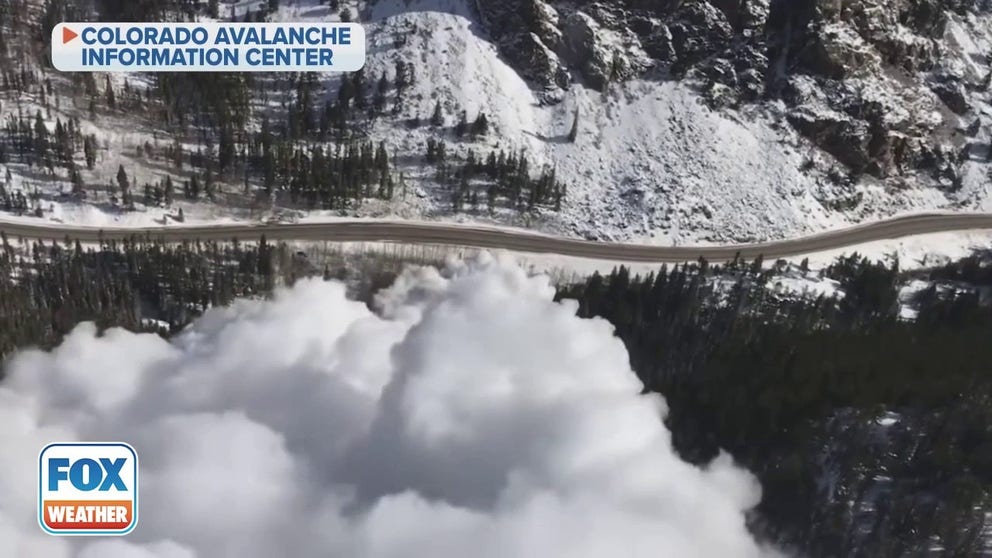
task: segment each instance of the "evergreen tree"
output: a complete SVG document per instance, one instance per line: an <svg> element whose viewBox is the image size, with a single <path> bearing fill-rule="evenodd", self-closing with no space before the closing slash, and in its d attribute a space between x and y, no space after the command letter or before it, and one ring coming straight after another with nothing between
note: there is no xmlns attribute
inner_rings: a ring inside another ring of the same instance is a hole
<svg viewBox="0 0 992 558"><path fill-rule="evenodd" d="M78 169L75 164L70 164L70 180L72 184L72 193L77 196L81 197L85 197L84 183Z"/></svg>
<svg viewBox="0 0 992 558"><path fill-rule="evenodd" d="M116 108L116 98L112 83L111 83L109 75L105 79L105 95L107 106L111 109Z"/></svg>
<svg viewBox="0 0 992 558"><path fill-rule="evenodd" d="M72 148L70 141L69 134L66 127L62 124L61 119L57 118L56 120L55 135L55 143L54 147L59 159L62 163L67 164L72 160Z"/></svg>
<svg viewBox="0 0 992 558"><path fill-rule="evenodd" d="M487 134L489 125L488 120L484 112L480 112L475 120L472 125L472 131L473 135L479 136Z"/></svg>
<svg viewBox="0 0 992 558"><path fill-rule="evenodd" d="M439 99L436 103L431 119L431 125L435 127L440 127L444 125L444 117Z"/></svg>
<svg viewBox="0 0 992 558"><path fill-rule="evenodd" d="M367 106L367 90L364 69L360 69L353 73L351 81L354 92L354 103L356 108L363 111Z"/></svg>
<svg viewBox="0 0 992 558"><path fill-rule="evenodd" d="M214 201L215 197L215 187L213 173L209 167L205 170L204 191L210 201Z"/></svg>
<svg viewBox="0 0 992 558"><path fill-rule="evenodd" d="M395 83L397 88L401 93L410 83L409 81L408 66L404 60L400 59L395 62Z"/></svg>
<svg viewBox="0 0 992 558"><path fill-rule="evenodd" d="M173 200L174 194L173 189L174 191L173 183L170 175L166 175L163 191L164 200L167 205L171 205Z"/></svg>
<svg viewBox="0 0 992 558"><path fill-rule="evenodd" d="M233 131L230 125L224 125L221 129L218 152L218 163L221 171L225 170L232 164L235 154L235 149Z"/></svg>
<svg viewBox="0 0 992 558"><path fill-rule="evenodd" d="M34 149L38 155L44 157L48 151L48 131L40 110L36 111L34 127Z"/></svg>
<svg viewBox="0 0 992 558"><path fill-rule="evenodd" d="M96 137L92 133L84 137L84 156L87 168L91 171L94 167L96 159Z"/></svg>
<svg viewBox="0 0 992 558"><path fill-rule="evenodd" d="M377 92L383 96L387 94L389 87L389 81L385 71L383 71L380 76L380 78L377 83Z"/></svg>
<svg viewBox="0 0 992 558"><path fill-rule="evenodd" d="M579 123L579 111L577 107L574 117L572 125L568 135L568 141L573 144L577 139Z"/></svg>
<svg viewBox="0 0 992 558"><path fill-rule="evenodd" d="M373 116L378 116L384 111L386 103L386 96L378 92L377 92L373 95L372 104L372 112Z"/></svg>
<svg viewBox="0 0 992 558"><path fill-rule="evenodd" d="M194 200L198 199L200 195L200 189L201 191L200 182L198 177L195 173L191 178L190 183L190 192L189 197Z"/></svg>
<svg viewBox="0 0 992 558"><path fill-rule="evenodd" d="M172 164L177 170L181 170L183 167L183 148L180 142L177 137L173 144L172 151Z"/></svg>
<svg viewBox="0 0 992 558"><path fill-rule="evenodd" d="M373 112L377 115L382 113L385 107L388 89L389 89L389 82L385 72L383 71L377 83L376 92L373 97Z"/></svg>
<svg viewBox="0 0 992 558"><path fill-rule="evenodd" d="M131 206L130 186L128 177L122 165L120 165L116 177L121 194L121 198L123 206Z"/></svg>

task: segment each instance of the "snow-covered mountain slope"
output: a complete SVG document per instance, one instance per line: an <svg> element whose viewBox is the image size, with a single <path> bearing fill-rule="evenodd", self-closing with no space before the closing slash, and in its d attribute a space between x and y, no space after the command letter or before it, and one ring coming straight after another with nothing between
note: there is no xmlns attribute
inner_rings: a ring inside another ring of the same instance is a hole
<svg viewBox="0 0 992 558"><path fill-rule="evenodd" d="M367 28L369 40L366 73L372 85L383 73L392 81L398 59L410 64L415 77L398 102L391 100L385 114L362 125L370 138L388 144L406 186L389 201L370 200L348 214L495 222L581 237L670 243L765 240L813 232L902 212L932 209L992 210L988 155L990 136L982 119L992 114L988 96L992 42L992 14L977 0L954 11L949 0L864 0L840 3L825 0L721 2L717 0L663 3L533 0L381 0L345 3ZM568 189L559 210L468 209L453 214L448 190L424 159L428 139L444 139L451 154L484 158L493 150L527 154L533 172L551 168ZM140 181L162 177L171 171L132 154L158 132L126 123L127 117L89 122L84 110L74 111L86 130L98 129L104 143L97 169L87 180L112 184L118 163L134 169ZM257 218L259 213L236 201L237 184L218 203L176 201L190 218ZM315 0L283 0L272 21L326 21L339 15ZM484 112L490 125L486 135L457 137L452 130L464 110L470 122ZM323 99L334 101L342 75L321 74ZM31 180L31 188L67 189L63 180ZM440 127L426 125L439 102L446 122ZM91 214L62 202L64 218ZM49 127L61 110L49 108ZM577 113L575 142L568 136ZM5 102L0 110L9 114L16 106ZM932 12L917 14L924 3Z"/></svg>
<svg viewBox="0 0 992 558"><path fill-rule="evenodd" d="M500 54L473 4L467 0L381 0L369 8L370 57L366 69L373 77L390 70L398 57L415 65L418 76L410 102L403 105L400 119L377 124L376 136L401 142L405 150L420 151L431 130L409 132L399 123L412 116L428 117L437 99L446 109L450 125L462 109L472 118L481 110L488 115L495 129L482 144L459 143L458 150L500 147L524 150L542 164L553 166L569 188L562 212L542 215L540 226L565 233L602 238L652 238L665 243L690 239L731 240L763 239L804 233L902 211L952 207L960 198L981 209L988 203L985 161L965 165L965 190L953 198L927 184L909 184L895 192L887 182L868 175L852 182L844 166L789 124L790 111L780 102L715 108L692 82L676 80L660 69L594 90L580 76L549 105L539 88ZM983 36L949 27L973 42L962 47L958 54L967 59L987 41ZM566 141L576 110L579 114L579 132L574 143ZM397 37L406 37L405 45L396 46Z"/></svg>
<svg viewBox="0 0 992 558"><path fill-rule="evenodd" d="M415 116L427 119L438 99L446 110L449 126L463 109L472 120L480 111L487 113L492 131L483 141L455 143L461 153L473 148L484 154L489 149L525 150L532 160L555 168L569 189L561 212L544 212L542 226L565 233L604 238L657 238L666 242L701 235L739 239L786 235L825 228L843 221L812 196L817 181L801 172L804 153L801 140L783 124L762 114L746 115L709 109L694 91L677 82L640 79L614 86L604 93L579 85L571 87L556 105L543 105L525 80L501 58L464 0L383 0L371 8L369 58L366 69L372 77L391 70L397 57L413 64L418 77L399 117L377 123L374 135L400 144L402 151L421 153L427 137L439 134L430 128L408 131L402 123ZM575 143L566 141L576 110L579 114L579 129ZM398 34L408 37L405 46L391 48ZM423 189L430 190L430 173L424 173ZM416 177L416 164L409 171Z"/></svg>

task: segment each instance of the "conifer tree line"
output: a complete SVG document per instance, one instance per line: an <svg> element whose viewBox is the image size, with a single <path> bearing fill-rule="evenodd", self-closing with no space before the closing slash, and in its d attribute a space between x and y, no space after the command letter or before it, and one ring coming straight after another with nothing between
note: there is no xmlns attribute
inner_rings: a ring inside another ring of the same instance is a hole
<svg viewBox="0 0 992 558"><path fill-rule="evenodd" d="M303 202L308 207L342 207L345 199L360 203L362 198L392 196L392 185L397 179L390 165L394 155L383 141L373 145L366 139L359 123L377 118L386 107L386 94L394 87L383 73L373 94L362 70L343 77L336 100L319 103L320 86L314 73L292 75L285 84L292 93L282 120L262 116L255 130L250 108L268 93L264 90L282 77L268 76L264 83L255 83L243 78L233 79L227 74L204 74L218 76L207 84L191 84L187 80L200 78L198 74L158 74L159 94L168 108L164 119L183 128L192 123L204 139L196 153L187 153L188 148L178 142L167 148L166 156L178 166L188 159L192 165L214 170L218 175L243 177L245 184L258 184L265 193L285 192L293 203ZM410 79L406 65L399 65L403 80ZM198 112L191 114L190 107L197 107ZM397 81L395 86L398 90L403 82Z"/></svg>
<svg viewBox="0 0 992 558"><path fill-rule="evenodd" d="M304 182L292 191L294 200L303 191L313 199L312 189L319 192L320 205L332 205L342 191L379 194L390 189L394 176L383 177L383 157L391 159L385 145L376 145L372 162L362 155L367 148L356 131L361 119L373 118L385 109L387 96L394 88L398 95L413 81L413 69L398 61L395 83L382 74L374 87L366 84L363 72L345 77L339 101L320 104L321 87L315 74L264 74L259 78L247 73L151 73L139 87L124 78L123 84L88 73L57 75L55 91L44 65L37 67L19 60L0 58L1 87L17 95L35 95L49 114L25 114L6 124L7 136L0 144L0 155L14 162L46 167L52 173L63 164L64 173L84 194L83 177L75 166L83 146L88 169L93 169L99 145L95 138L79 138L69 129L72 146L50 146L59 130L51 128L51 112L61 102L78 105L88 98L90 119L98 121L105 115L132 113L166 131L162 143L140 147L138 155L170 162L173 171L194 170L199 184L189 184L190 197L204 189L203 182L243 183L246 191L263 178L266 192ZM87 12L70 0L46 0L42 17L31 22L26 4L13 0L2 7L6 11L15 11L34 26L32 37L47 37L56 23L68 20L93 20L163 21L191 19L197 4L183 1L155 0L134 5L113 0L100 0ZM329 159L344 159L344 163L328 171L344 175L332 184L315 186L297 176L297 168L287 168L285 162L301 155L318 160L316 176L322 175L319 151L326 150ZM290 91L290 99L284 111L275 111L271 121L259 107L269 103L269 94ZM280 166L258 161L258 144L264 145L265 156L275 160L274 153L289 153ZM0 39L24 31L11 29L0 21ZM72 98L67 97L63 80L70 79ZM38 46L32 43L22 45L31 52ZM263 120L260 132L256 124Z"/></svg>
<svg viewBox="0 0 992 558"><path fill-rule="evenodd" d="M391 156L384 142L374 143L370 141L331 144L326 147L317 143L305 148L296 143L275 139L264 122L262 132L247 146L249 169L261 176L262 191L271 195L275 190L286 191L293 203L303 203L308 208L340 208L367 198L390 199L393 195L395 180L391 164Z"/></svg>
<svg viewBox="0 0 992 558"><path fill-rule="evenodd" d="M435 166L437 181L449 189L453 211L463 211L469 204L473 211L478 210L481 198L491 212L497 207L507 207L519 210L531 210L537 207L543 207L559 211L567 191L567 186L556 179L556 169L545 166L534 178L531 173L531 164L525 152L491 151L485 160L478 159L475 151L470 149L464 158L452 157L444 140L427 139L425 161Z"/></svg>
<svg viewBox="0 0 992 558"><path fill-rule="evenodd" d="M30 347L53 348L80 322L94 321L100 330L117 326L136 332L155 332L167 338L182 329L209 308L228 305L237 298L260 298L269 296L277 285L293 285L298 279L314 276L348 282L350 295L371 306L376 291L388 287L406 264L441 265L445 259L442 250L429 257L419 252L409 255L360 254L356 259L332 251L312 264L303 252L295 252L285 243L269 243L264 236L257 242L240 242L235 237L226 242L208 241L167 242L136 236L123 240L105 240L90 246L68 238L61 241L27 241L11 239L0 231L0 381L4 360L16 349Z"/></svg>
<svg viewBox="0 0 992 558"><path fill-rule="evenodd" d="M273 245L263 241L256 244L201 242L168 244L137 238L121 241L106 241L95 247L71 241L18 245L0 233L0 361L16 348L29 346L54 347L77 323L93 320L100 328L123 327L133 331L153 331L165 335L177 331L210 307L228 304L237 297L266 295L279 281L286 281L285 272L292 271L291 257L285 244Z"/></svg>
<svg viewBox="0 0 992 558"><path fill-rule="evenodd" d="M446 115L441 102L437 100L428 123L441 138L433 136L426 140L425 162L436 167L436 179L449 190L452 210L458 212L470 206L472 211L477 211L483 202L491 213L496 207L505 207L523 211L540 207L560 211L567 192L567 185L557 180L554 167L541 168L533 175L531 162L524 151L491 150L485 158L477 156L475 149L469 149L465 156L455 156L448 144L438 132L444 130ZM467 112L462 110L457 122L451 130L456 140L485 136L489 130L489 122L485 112L480 111L471 122ZM416 118L407 125L413 129L421 126L420 119Z"/></svg>
<svg viewBox="0 0 992 558"><path fill-rule="evenodd" d="M95 156L96 138L91 134L83 135L78 118L72 117L63 122L61 118L56 118L54 129L50 131L40 108L31 115L21 112L9 113L3 122L2 139L0 143L0 163L20 162L53 173L57 167L67 169L71 175L79 170L76 164L76 157L82 155L88 167L92 168Z"/></svg>
<svg viewBox="0 0 992 558"><path fill-rule="evenodd" d="M669 407L666 418L674 446L683 458L702 465L724 450L756 475L762 484L762 500L751 523L759 535L807 556L978 556L987 548L984 533L992 488L992 381L987 368L992 355L992 308L979 294L992 288L992 259L977 256L932 272L927 278L939 283L916 294L916 319L900 319L899 291L905 281L897 266L872 262L856 255L838 259L825 273L837 281L844 296L782 296L769 289L782 265L763 270L760 262L735 261L720 267L701 261L639 276L624 268L561 288L558 297L578 299L580 316L609 319L628 348L632 366L648 390L663 394Z"/></svg>
<svg viewBox="0 0 992 558"><path fill-rule="evenodd" d="M165 132L153 142L138 147L137 157L170 165L178 189L189 199L215 198L222 185L240 185L228 191L270 196L277 195L308 208L340 208L357 204L367 198L389 198L401 178L388 145L377 143L370 158L367 131L375 119L402 111L411 85L418 80L414 66L398 58L391 69L369 77L364 70L341 76L336 94L325 98L316 74L178 73L147 74L147 80L113 79L88 73L50 75L45 64L36 67L21 60L0 58L0 87L20 95L29 94L39 99L43 109L9 116L0 145L0 159L41 168L72 183L72 194L82 198L96 190L110 192L123 208L133 209L137 200L153 206L169 205L173 199L163 183L140 184L131 179L125 192L120 179L93 185L90 175L106 146L93 134L82 134L77 116L64 121L51 113L63 103L87 108L90 120L99 121L107 115L137 114ZM525 211L539 207L559 210L568 188L556 181L554 169L532 169L525 153L494 152L476 161L474 151L456 165L444 155L445 139L430 139L427 162L439 164L437 177L447 189L452 210L504 207ZM189 20L196 6L189 1L159 0L123 7L118 0L102 0L87 9L68 0L46 0L32 37L47 37L56 22L93 16L110 22L131 13L130 21ZM480 139L491 131L485 110L470 115L463 109L452 126L439 102L426 124L452 140ZM283 92L287 94L283 111L259 110ZM18 18L31 21L21 0L11 0L5 10L18 12ZM26 207L12 192L9 206L21 211L40 211L40 206ZM0 39L21 32L0 24ZM416 116L409 127L419 127L422 121ZM67 97L64 80L70 80Z"/></svg>
<svg viewBox="0 0 992 558"><path fill-rule="evenodd" d="M145 203L156 205L171 203L170 188L180 189L187 199L199 199L202 193L213 200L218 183L239 181L247 195L253 183L270 195L275 191L285 191L293 202L302 201L309 207L342 207L347 200L360 202L365 197L391 197L395 178L390 168L391 155L385 143L371 144L346 134L348 112L336 115L334 107L328 104L318 119L312 105L317 96L314 74L302 74L295 79L296 98L288 107L286 122L272 125L266 117L257 131L251 129L252 82L248 74L154 73L154 88L139 90L125 81L121 91L108 78L98 87L91 73L73 75L81 94L102 91L98 97L101 110L129 111L149 108L165 127L176 130L180 137L194 131L200 139L195 148L178 139L155 146L148 143L138 148L137 157L165 161L176 171L192 175L175 186L171 176L155 184L136 184L122 164L108 189L125 208L133 208L136 189ZM73 184L72 192L84 198L90 185L84 184L80 166L93 170L101 147L95 134L82 135L77 117L64 122L57 118L52 131L40 108L33 115L20 112L7 115L0 141L0 163L19 163L43 169L54 177L58 168ZM28 210L26 202L8 188L0 196L5 208ZM27 81L44 94L47 85L38 81L32 70ZM348 82L363 92L362 76L348 78ZM364 105L364 94L351 94L357 104ZM329 144L330 132L336 130L335 141ZM97 118L97 111L91 106L91 117Z"/></svg>
<svg viewBox="0 0 992 558"><path fill-rule="evenodd" d="M559 287L558 298L577 298L579 316L607 318L627 347L633 367L649 390L663 394L668 404L666 420L675 448L684 459L703 465L724 449L759 478L764 494L751 525L760 535L812 556L901 556L939 545L944 556L979 555L992 482L992 381L985 367L992 357L992 309L980 294L992 288L992 261L987 254L973 256L915 277L936 282L915 295L916 319L900 319L899 290L908 278L895 264L880 264L855 255L839 259L825 271L845 296L782 294L768 287L786 270L782 263L767 267L760 261L711 265L703 260L639 276L624 268ZM0 234L0 359L22 346L52 347L80 321L170 335L210 307L228 304L237 297L265 297L276 285L321 272L319 264L299 267L287 245L202 242L164 244L140 237L85 247L74 241L18 243ZM373 280L380 288L390 284L386 276Z"/></svg>

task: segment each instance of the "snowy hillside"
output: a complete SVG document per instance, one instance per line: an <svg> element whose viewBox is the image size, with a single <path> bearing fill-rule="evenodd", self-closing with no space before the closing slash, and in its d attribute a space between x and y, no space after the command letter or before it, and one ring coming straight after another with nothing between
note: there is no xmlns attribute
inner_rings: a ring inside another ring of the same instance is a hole
<svg viewBox="0 0 992 558"><path fill-rule="evenodd" d="M833 159L793 130L778 107L747 107L743 110L711 109L691 86L655 74L610 85L603 92L576 82L551 105L498 53L470 0L380 0L367 10L370 42L366 70L372 77L391 72L397 58L413 64L418 77L398 119L376 123L374 136L400 145L402 151L420 153L432 129L410 131L401 123L411 117L427 118L440 99L450 127L461 110L467 111L470 119L485 111L495 131L483 143L459 142L457 150L500 148L525 151L543 164L554 168L569 188L561 213L547 212L525 223L508 214L503 218L513 224L525 224L560 233L600 239L652 239L663 244L697 240L758 240L807 233L900 212L951 206L951 202L938 192L920 187L889 194L876 180L866 179L855 186L835 185L825 172L807 168L809 160ZM431 174L415 163L407 171L422 178L421 188L431 192ZM857 195L864 201L853 211L836 211L837 202ZM421 203L423 213L434 216L445 203L439 194L433 203ZM976 199L986 200L982 174L971 181ZM577 110L580 129L575 144L566 139ZM984 165L976 165L975 174L984 173ZM397 48L396 41L403 36L407 42Z"/></svg>
<svg viewBox="0 0 992 558"><path fill-rule="evenodd" d="M665 243L697 238L744 240L787 236L836 226L847 221L844 215L830 210L816 193L830 190L825 178L802 172L803 162L812 149L774 114L759 112L742 113L709 109L694 91L676 81L643 78L612 86L605 93L577 84L564 93L560 103L544 107L526 82L502 60L464 0L423 0L406 3L402 0L383 0L372 8L370 58L366 69L373 75L390 70L397 55L417 65L415 105L405 107L404 117L429 115L437 98L452 116L465 109L471 117L484 110L497 131L485 142L490 146L526 150L544 164L555 167L569 188L562 213L542 215L542 227L558 232L604 239L654 238ZM410 133L391 123L376 127L378 137L393 138L400 134L406 150L419 151L430 131ZM875 209L879 213L941 205L941 200L920 194ZM575 144L566 140L576 109L579 113L579 133ZM398 49L389 48L398 33L410 37L406 45ZM485 146L462 144L460 150Z"/></svg>
<svg viewBox="0 0 992 558"><path fill-rule="evenodd" d="M467 0L382 0L370 9L372 53L367 67L373 76L389 70L395 57L402 57L429 75L416 83L418 104L406 107L404 116L429 115L435 99L441 99L449 114L486 112L498 130L487 143L524 149L555 169L570 188L561 214L544 215L543 227L567 234L611 239L650 238L667 243L690 239L749 240L783 237L876 218L893 213L936 208L992 209L985 157L976 157L962 165L962 190L952 196L932 186L926 176L909 174L897 184L868 175L852 181L843 165L789 125L787 109L780 103L713 108L691 83L675 80L661 68L594 91L581 79L557 95L553 106L541 102L545 97L501 58ZM977 64L992 47L989 37L992 19L988 17L951 20L947 32L954 49L948 51L948 63L966 66L968 79L982 79L989 66ZM932 92L918 106L893 100L890 118L898 118L897 110L920 111L929 108L940 125L951 130L965 121L945 109L938 112ZM868 79L850 85L880 96L893 95L878 80ZM566 140L575 112L579 112L579 133L574 144ZM403 133L413 151L424 136ZM399 34L410 39L399 49L390 48ZM379 126L378 136L392 138L396 130ZM977 111L988 111L988 105L976 94ZM984 128L975 143L986 141ZM826 98L824 111L837 99Z"/></svg>
<svg viewBox="0 0 992 558"><path fill-rule="evenodd" d="M981 118L991 114L986 83L991 70L986 54L992 50L992 15L980 6L945 15L941 36L927 37L899 22L891 33L875 37L880 0L865 0L862 11L832 13L828 2L813 2L815 15L802 34L819 56L790 62L799 31L775 39L776 3L744 2L740 14L716 8L721 2L691 2L671 13L662 8L637 10L586 2L435 0L380 0L368 3L341 2L368 30L367 80L395 79L397 61L406 62L414 74L409 87L378 116L360 126L365 137L390 149L393 169L404 185L389 199L370 199L358 206L312 213L310 218L341 216L382 216L491 222L586 238L658 242L745 241L789 237L904 212L933 209L992 210L987 151L990 136ZM291 218L305 213L280 190L260 205L258 177L232 172L215 177L221 183L212 201L175 200L167 203L135 204L135 211L123 211L111 198L115 173L122 164L136 182L189 178L189 169L176 169L139 151L166 152L171 135L137 113L93 116L79 101L53 104L32 93L0 103L0 117L28 114L46 102L44 121L52 133L57 119L78 118L82 129L101 140L97 166L82 173L84 182L101 186L83 202L64 196L72 188L67 173L41 174L16 160L5 165L14 175L6 188L34 193L43 217L94 223L168 223L181 207L188 220ZM424 159L428 140L444 140L451 156L484 158L492 152L526 154L532 174L552 170L567 190L558 208L543 205L524 211L499 206L452 211L451 194ZM284 0L270 21L325 21L339 18L337 10L310 0ZM259 130L259 118L286 109L288 95L266 93L254 105L250 129ZM490 123L486 134L458 136L453 131L463 111L470 122L483 112ZM343 76L321 74L318 103L334 101ZM758 86L761 71L780 65L775 94ZM152 79L115 75L114 87L154 87ZM409 125L412 119L426 123L438 103L442 107L443 126ZM203 149L194 133L180 141L190 151ZM925 55L932 59L925 69L906 70ZM529 28L511 18L530 13ZM578 123L574 141L568 138L574 121ZM57 94L66 77L55 76ZM768 56L785 50L778 63ZM907 9L895 0L891 10ZM208 137L206 153L216 144Z"/></svg>

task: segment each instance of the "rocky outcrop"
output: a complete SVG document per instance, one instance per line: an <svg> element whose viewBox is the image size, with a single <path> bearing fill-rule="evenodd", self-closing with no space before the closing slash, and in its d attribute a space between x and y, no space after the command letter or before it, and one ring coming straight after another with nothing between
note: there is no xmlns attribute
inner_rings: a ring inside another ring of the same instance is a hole
<svg viewBox="0 0 992 558"><path fill-rule="evenodd" d="M813 73L833 79L842 79L876 72L880 65L880 59L876 51L850 27L842 24L827 24L814 31L812 44L804 51L804 63Z"/></svg>
<svg viewBox="0 0 992 558"><path fill-rule="evenodd" d="M724 13L726 19L733 28L738 31L743 31L751 29L763 28L769 12L770 0L714 0L710 3Z"/></svg>
<svg viewBox="0 0 992 558"><path fill-rule="evenodd" d="M652 63L635 37L625 37L617 32L604 28L588 14L578 11L568 16L563 23L563 36L562 55L572 67L577 67L589 85L600 89L608 82L626 80L639 74Z"/></svg>
<svg viewBox="0 0 992 558"><path fill-rule="evenodd" d="M477 8L504 56L538 87L546 89L567 89L574 79L580 79L592 87L600 88L610 81L623 81L639 75L655 63L652 55L647 53L632 25L628 25L628 13L610 5L590 4L585 11L564 7L560 10L544 0L506 0L502 2L477 2ZM659 39L651 42L655 54L666 57L671 44L667 28L654 20L642 18L636 21L647 35Z"/></svg>
<svg viewBox="0 0 992 558"><path fill-rule="evenodd" d="M817 112L807 109L800 109L789 114L789 121L795 128L844 164L858 172L864 171L872 161L869 151L870 138L868 124L838 112Z"/></svg>
<svg viewBox="0 0 992 558"><path fill-rule="evenodd" d="M748 103L778 102L788 122L800 133L855 174L867 173L883 179L922 170L945 182L952 177L957 144L952 131L974 121L976 90L985 95L992 77L992 59L977 59L949 62L951 27L992 8L989 0L623 0L608 2L601 0L491 0L482 8L505 56L539 87L562 90L578 79L593 88L643 75L649 68L659 68L697 88L706 102L716 109L732 110ZM962 77L961 64L969 73Z"/></svg>
<svg viewBox="0 0 992 558"><path fill-rule="evenodd" d="M685 3L674 15L673 22L669 26L671 31L675 57L671 65L674 74L681 75L685 73L693 66L711 56L728 48L734 37L734 32L725 14L708 2Z"/></svg>
<svg viewBox="0 0 992 558"><path fill-rule="evenodd" d="M573 79L567 67L555 53L561 46L562 35L559 29L559 16L557 10L543 0L506 0L495 2L479 0L475 4L480 16L503 55L526 78L542 89L567 89Z"/></svg>
<svg viewBox="0 0 992 558"><path fill-rule="evenodd" d="M675 51L672 33L668 25L655 18L643 16L631 18L631 28L639 37L645 53L661 65L670 65L675 58Z"/></svg>
<svg viewBox="0 0 992 558"><path fill-rule="evenodd" d="M789 121L802 134L856 173L867 173L884 179L919 170L944 182L948 179L947 167L954 165L955 140L949 130L960 126L953 115L967 116L972 110L969 92L961 79L941 68L947 57L943 37L953 10L952 2L937 0L809 0L811 9L804 14L800 30L783 49L788 58L784 66L794 73L777 76L786 86L776 88L790 108Z"/></svg>
<svg viewBox="0 0 992 558"><path fill-rule="evenodd" d="M935 82L931 84L930 88L950 110L959 115L964 115L970 112L971 107L968 101L968 94L959 77L948 75L943 75L936 78Z"/></svg>

